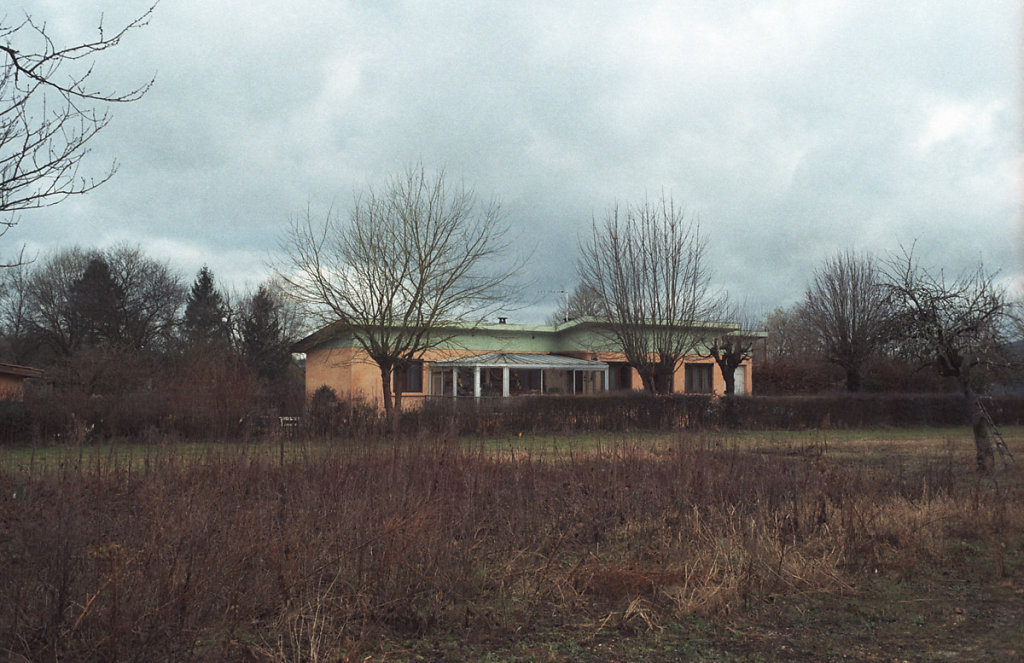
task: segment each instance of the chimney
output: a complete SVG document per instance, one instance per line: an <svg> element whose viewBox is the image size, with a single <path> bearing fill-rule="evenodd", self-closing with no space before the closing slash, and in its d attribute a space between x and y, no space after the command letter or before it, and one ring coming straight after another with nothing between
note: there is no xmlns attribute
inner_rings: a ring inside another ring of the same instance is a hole
<svg viewBox="0 0 1024 663"><path fill-rule="evenodd" d="M504 325L507 321L507 317L499 317L498 320L498 324Z"/></svg>

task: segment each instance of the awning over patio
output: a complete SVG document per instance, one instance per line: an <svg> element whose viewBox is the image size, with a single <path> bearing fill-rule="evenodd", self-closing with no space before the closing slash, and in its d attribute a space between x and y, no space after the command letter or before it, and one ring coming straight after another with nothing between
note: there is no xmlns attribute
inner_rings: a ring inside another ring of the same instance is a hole
<svg viewBox="0 0 1024 663"><path fill-rule="evenodd" d="M432 362L430 369L431 375L429 393L434 396L507 396L528 393L592 393L608 390L608 363L588 360L559 355L493 352L475 356L454 358Z"/></svg>

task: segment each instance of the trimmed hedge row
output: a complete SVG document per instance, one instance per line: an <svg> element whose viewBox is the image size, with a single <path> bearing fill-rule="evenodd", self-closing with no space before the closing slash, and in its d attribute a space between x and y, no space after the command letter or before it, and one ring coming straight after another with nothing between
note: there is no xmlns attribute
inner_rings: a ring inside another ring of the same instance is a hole
<svg viewBox="0 0 1024 663"><path fill-rule="evenodd" d="M961 394L836 394L804 396L761 396L726 398L703 395L652 396L642 393L589 396L549 396L453 401L446 399L429 400L422 408L404 412L400 422L403 436L509 435L565 432L706 429L742 429L765 430L931 426L964 426L970 420ZM184 437L218 436L226 439L276 430L276 419L261 426L262 419L219 407L177 408L184 413L176 417L126 398L118 404L94 397L86 403L64 401L59 408L51 397L40 402L0 403L0 444L25 442L32 438L55 440L110 436L137 437L157 434ZM316 437L362 440L384 437L390 432L386 420L373 408L360 403L340 402L326 391L308 404L304 423L305 431ZM986 407L997 425L1024 425L1024 396L1000 396L986 399Z"/></svg>
<svg viewBox="0 0 1024 663"><path fill-rule="evenodd" d="M690 428L699 429L784 429L851 428L966 425L968 414L963 397L958 394L836 394L808 396L764 396L724 398L701 395L652 396L638 393L625 395L589 396L550 396L468 402L435 401L427 403L422 409L403 414L402 429L408 434L446 431L454 433L483 435L552 432L658 430ZM986 406L997 425L1024 425L1024 397L1002 396L986 399Z"/></svg>

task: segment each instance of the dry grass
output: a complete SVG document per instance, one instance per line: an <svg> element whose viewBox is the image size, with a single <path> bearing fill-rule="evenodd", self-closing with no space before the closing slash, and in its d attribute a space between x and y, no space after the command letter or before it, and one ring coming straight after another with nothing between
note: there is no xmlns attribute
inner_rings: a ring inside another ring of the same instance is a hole
<svg viewBox="0 0 1024 663"><path fill-rule="evenodd" d="M1020 582L1024 555L1024 473L1017 467L979 483L966 473L971 461L946 443L832 443L823 435L788 444L778 436L732 444L725 438L678 436L651 444L600 444L558 455L534 453L528 446L497 453L492 448L422 443L358 450L293 449L280 456L255 448L214 447L202 454L148 453L83 455L69 453L41 468L7 462L0 479L0 653L32 660L235 660L280 661L360 660L401 638L447 635L484 643L540 631L641 633L699 616L729 617L782 597L855 596L867 578L888 577L904 582L943 567L980 580Z"/></svg>

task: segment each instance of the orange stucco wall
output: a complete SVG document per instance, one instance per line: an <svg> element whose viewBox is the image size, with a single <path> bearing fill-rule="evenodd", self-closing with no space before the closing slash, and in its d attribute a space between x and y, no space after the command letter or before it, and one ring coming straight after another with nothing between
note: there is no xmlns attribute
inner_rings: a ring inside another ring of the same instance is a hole
<svg viewBox="0 0 1024 663"><path fill-rule="evenodd" d="M24 392L23 386L25 378L20 376L0 374L0 400L15 400L19 401L23 400Z"/></svg>
<svg viewBox="0 0 1024 663"><path fill-rule="evenodd" d="M306 356L306 389L308 397L323 384L334 389L340 399L353 398L382 408L382 387L379 369L362 349L350 348L312 349ZM476 355L479 351L444 349L433 349L424 353L423 393L403 393L403 407L417 407L426 396L429 382L429 363L437 360ZM609 362L625 362L625 357L621 353L607 352L566 353L566 355ZM714 393L724 393L725 382L720 370L715 365L712 372ZM680 365L675 375L674 382L675 391L683 393L685 384L685 367ZM752 393L750 362L743 365L745 393ZM686 359L686 364L714 364L713 360L693 356ZM631 369L632 377L631 384L635 390L642 389L641 379L635 369Z"/></svg>

